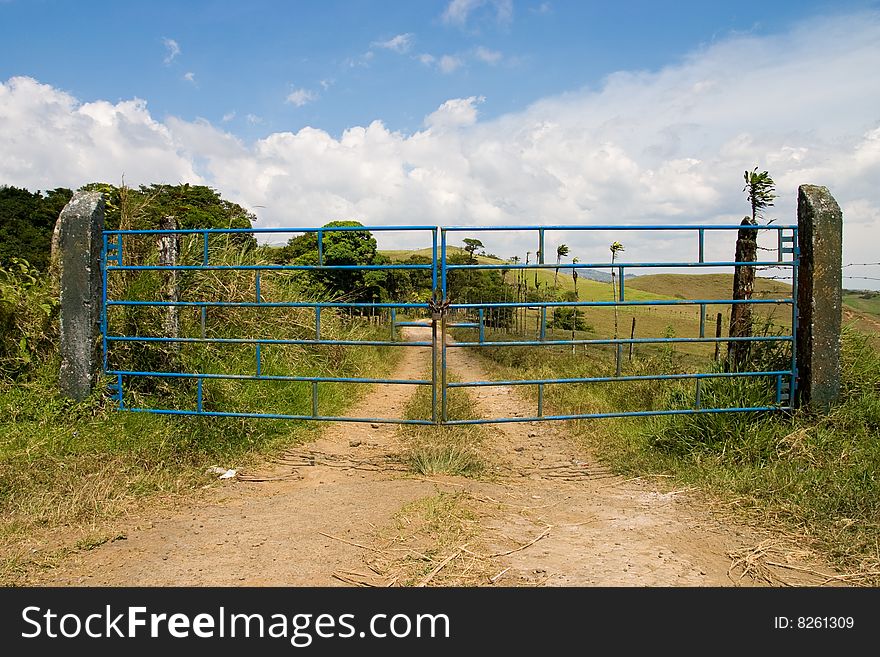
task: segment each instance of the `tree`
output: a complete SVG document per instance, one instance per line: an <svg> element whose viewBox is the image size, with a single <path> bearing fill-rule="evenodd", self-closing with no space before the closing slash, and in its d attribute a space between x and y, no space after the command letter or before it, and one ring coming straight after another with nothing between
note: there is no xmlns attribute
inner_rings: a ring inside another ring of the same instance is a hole
<svg viewBox="0 0 880 657"><path fill-rule="evenodd" d="M768 171L758 172L758 166L750 173L747 169L744 173L745 184L743 191L747 192L747 198L751 206L751 210L752 224L756 223L758 217L763 217L763 210L770 206L774 205L773 201L777 196L775 193L775 184Z"/></svg>
<svg viewBox="0 0 880 657"><path fill-rule="evenodd" d="M73 195L70 189L59 188L43 192L31 192L26 189L7 186L1 186L0 191L0 266L10 263L13 258L24 259L39 271L44 271L48 264L53 229L60 212Z"/></svg>
<svg viewBox="0 0 880 657"><path fill-rule="evenodd" d="M578 277L577 268L572 268L572 277L574 286L575 298L577 301L578 291ZM573 264L577 264L580 260L575 256L572 261Z"/></svg>
<svg viewBox="0 0 880 657"><path fill-rule="evenodd" d="M283 261L296 265L318 265L320 260L325 265L371 265L382 264L388 261L377 251L377 243L370 230L358 230L336 231L328 230L322 234L322 258L319 258L317 232L308 232L291 239L282 250ZM324 287L329 294L348 298L358 301L372 301L374 297L382 298L389 281L387 270L308 270L303 278L309 287ZM363 227L358 221L333 221L324 225L324 228L345 227Z"/></svg>
<svg viewBox="0 0 880 657"><path fill-rule="evenodd" d="M561 259L569 255L569 247L563 243L558 246L556 251L557 259L557 267L555 271L554 282L554 287L556 287L558 282L559 265L561 264Z"/></svg>
<svg viewBox="0 0 880 657"><path fill-rule="evenodd" d="M475 264L476 262L475 253L478 248L484 248L483 243L479 239L471 238L464 238L463 241L465 245L464 251L468 253L469 259L469 264Z"/></svg>

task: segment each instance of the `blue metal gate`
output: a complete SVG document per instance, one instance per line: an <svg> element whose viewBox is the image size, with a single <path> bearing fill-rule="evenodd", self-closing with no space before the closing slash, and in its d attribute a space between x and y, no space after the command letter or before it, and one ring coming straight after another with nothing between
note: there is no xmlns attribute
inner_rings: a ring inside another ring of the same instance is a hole
<svg viewBox="0 0 880 657"><path fill-rule="evenodd" d="M104 372L110 379L115 399L120 410L176 415L423 424L469 424L658 415L787 410L792 408L797 377L794 343L797 329L797 227L776 225L750 227L774 236L774 258L750 262L706 259L706 234L735 234L746 226L734 225L610 226L538 226L462 227L407 226L244 229L109 230L102 237L103 302L101 322ZM617 370L610 376L450 381L446 359L450 349L480 349L487 348L604 348L616 352ZM431 353L430 378L393 379L361 376L339 377L271 372L265 368L265 350L290 346L312 349L359 346L426 349ZM297 272L390 272L413 269L431 276L431 298L417 301L266 300L263 285L267 275ZM630 298L626 275L636 270L659 271L701 268L722 272L746 266L786 272L792 288L789 295L739 300L728 298ZM510 272L553 270L574 273L595 269L613 272L614 300L460 299L452 279L460 272L495 270ZM698 371L628 375L621 372L621 353L638 345L714 344L718 346L735 342L788 344L792 355L785 368L723 371L717 366ZM697 336L596 337L561 337L548 328L548 310L573 307L575 313L605 308L699 307L701 314ZM687 407L564 413L545 412L544 392L550 386L656 381L693 381L693 400ZM549 233L599 237L603 234L667 234L695 236L696 260L642 261L546 262L544 237ZM352 417L321 413L318 390L320 386L364 384L422 386L431 387L431 416L415 419L400 417ZM327 264L324 252L328 234L364 230L372 234L403 233L409 242L418 237L429 255L430 263ZM536 413L527 417L450 418L447 400L451 389L529 385L537 391ZM206 399L206 387L220 381L307 385L311 389L308 409L284 413L271 409L271 399L260 409L222 408ZM731 337L706 335L707 308L745 303L788 308L790 331L784 334ZM207 330L213 314L242 310L259 313L298 311L311 315L310 335L218 335ZM301 264L227 260L230 241L269 238L274 234L315 235L318 262ZM521 240L524 234L537 237L536 263L484 259L453 260L450 241L464 234L477 235L505 232ZM704 380L745 377L766 378L774 396L769 404L713 408L700 399ZM187 346L252 349L246 371L210 371L210 360L198 371L182 369L174 352ZM362 339L340 339L322 336L322 313L369 319L386 337ZM116 318L119 313L154 312L173 318L180 312L196 313L183 336L174 320L160 335L144 334L145 327ZM198 278L210 272L253 276L250 300L227 298ZM150 394L139 394L138 384L145 381L170 381L194 383L190 396L173 407L163 405L160 383ZM512 337L490 319L504 313L532 313L536 326L533 339L521 332ZM165 289L165 298L137 298L137 276L155 276L150 290ZM431 339L408 340L399 335L401 326L431 327ZM137 354L152 347L161 349L143 368ZM163 240L173 241L174 258L161 254ZM148 254L143 242L150 243L159 256ZM187 296L188 285L197 291L193 298ZM219 262L221 241L226 248Z"/></svg>

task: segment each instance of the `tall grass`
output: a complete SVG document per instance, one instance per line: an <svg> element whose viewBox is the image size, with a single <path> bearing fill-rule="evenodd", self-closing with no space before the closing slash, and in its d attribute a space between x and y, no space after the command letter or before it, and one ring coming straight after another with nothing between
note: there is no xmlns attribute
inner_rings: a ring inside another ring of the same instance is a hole
<svg viewBox="0 0 880 657"><path fill-rule="evenodd" d="M845 329L842 341L842 388L839 402L828 415L810 411L708 414L577 421L569 423L573 434L582 444L619 471L639 475L663 473L736 501L737 508L747 508L765 523L806 535L815 545L842 567L865 572L877 570L880 563L880 357L869 336ZM640 381L639 382L545 386L545 402L556 411L581 413L693 407L695 382ZM613 369L613 352L597 350L593 358L573 356L562 347L475 349L502 378L526 378L609 375ZM776 387L766 377L704 380L700 396L704 407L736 407L773 405ZM686 371L690 365L670 350L637 357L623 374ZM750 369L787 369L791 353L771 342L755 344Z"/></svg>
<svg viewBox="0 0 880 657"><path fill-rule="evenodd" d="M50 283L24 270L0 276L3 317L13 318L2 326L3 348L0 361L0 584L27 581L35 566L61 551L99 544L120 517L143 505L190 495L211 482L208 466L243 467L287 446L311 439L318 427L314 422L214 417L165 416L117 411L103 385L84 403L74 403L58 395L57 316ZM255 374L255 345L120 343L110 346L110 369ZM400 351L381 347L328 345L263 346L262 374L345 376L378 376L394 367ZM205 380L204 410L311 414L311 386L306 383L222 380ZM313 338L315 333L313 309L210 309L206 326L206 337ZM256 291L253 271L201 271L181 277L181 300L252 301ZM194 380L124 376L126 406L195 409ZM153 307L115 307L108 310L109 334L162 336L166 309ZM168 272L112 273L109 292L112 299L162 300ZM386 338L388 328L326 310L321 315L321 337L351 340ZM262 298L274 301L314 300L292 275L280 273L262 276ZM367 386L319 385L319 412L328 415L343 414ZM219 240L211 244L210 255L213 264L258 264L261 251L247 243ZM134 238L126 241L127 264L155 263L155 244L137 244ZM180 310L180 337L201 336L201 314ZM183 243L181 265L194 258L195 245Z"/></svg>

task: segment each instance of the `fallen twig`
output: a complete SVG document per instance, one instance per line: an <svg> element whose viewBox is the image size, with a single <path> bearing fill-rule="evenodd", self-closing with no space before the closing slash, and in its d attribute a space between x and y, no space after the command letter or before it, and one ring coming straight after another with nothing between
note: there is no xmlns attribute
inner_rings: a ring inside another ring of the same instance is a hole
<svg viewBox="0 0 880 657"><path fill-rule="evenodd" d="M334 540L356 547L367 550L372 551L379 551L375 548L367 546L351 541L322 532L317 532L321 535Z"/></svg>
<svg viewBox="0 0 880 657"><path fill-rule="evenodd" d="M447 557L439 564L415 586L420 587L425 587L445 566L462 553L466 547L466 543Z"/></svg>

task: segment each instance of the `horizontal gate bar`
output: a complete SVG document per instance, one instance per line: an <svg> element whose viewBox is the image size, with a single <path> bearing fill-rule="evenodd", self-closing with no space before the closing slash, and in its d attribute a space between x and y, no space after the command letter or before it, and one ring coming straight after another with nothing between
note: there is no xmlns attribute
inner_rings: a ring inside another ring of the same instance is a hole
<svg viewBox="0 0 880 657"><path fill-rule="evenodd" d="M552 340L493 341L477 342L451 342L448 347L484 347L507 346L541 346L564 345L605 345L628 344L679 343L756 342L792 342L793 336L716 337L677 338L639 338Z"/></svg>
<svg viewBox="0 0 880 657"><path fill-rule="evenodd" d="M792 304L795 299L789 298L781 299L704 299L690 300L686 299L662 300L604 301L571 301L534 302L454 303L449 304L449 309L482 308L537 308L570 307L626 306L661 306L684 305L720 305L743 304Z"/></svg>
<svg viewBox="0 0 880 657"><path fill-rule="evenodd" d="M332 270L355 271L391 270L432 270L432 265L416 264L347 265L286 265L268 264L246 265L201 265L141 265L107 266L106 271L225 271L315 271Z"/></svg>
<svg viewBox="0 0 880 657"><path fill-rule="evenodd" d="M446 264L446 270L512 270L517 269L521 270L542 269L552 270L559 269L590 269L597 268L601 269L664 268L703 268L746 266L758 266L784 268L794 267L795 263L791 261L727 261L701 262L690 261L686 262L639 262L629 263L625 262L603 263L572 263L522 264Z"/></svg>
<svg viewBox="0 0 880 657"><path fill-rule="evenodd" d="M730 372L708 373L616 376L600 377L582 377L555 379L540 379L460 382L448 383L447 387L452 388L503 386L557 384L607 382L644 381L649 380L678 380L745 377L791 375L791 370L782 370L780 371Z"/></svg>
<svg viewBox="0 0 880 657"><path fill-rule="evenodd" d="M199 379L221 379L267 381L313 382L330 383L347 383L411 385L432 385L432 380L364 378L291 376L281 375L258 375L191 373L148 371L109 370L106 374L140 377L176 378Z"/></svg>
<svg viewBox="0 0 880 657"><path fill-rule="evenodd" d="M634 417L669 415L686 415L716 413L779 411L791 410L791 406L760 406L758 407L742 407L715 409L690 409L599 413L563 415L548 415L529 417L515 417L480 419L446 420L443 424L450 425L491 424L514 422L526 422L552 420L562 421L567 420Z"/></svg>
<svg viewBox="0 0 880 657"><path fill-rule="evenodd" d="M263 419L270 419L328 421L397 424L430 425L434 423L429 420L418 420L387 418L361 418L338 416L318 416L268 413L262 414L258 413L207 411L201 412L189 410L140 408L126 408L121 410L131 412L148 413L166 415L176 415L210 417L252 418Z"/></svg>
<svg viewBox="0 0 880 657"><path fill-rule="evenodd" d="M229 338L183 338L163 337L109 336L105 338L110 342L148 342L171 343L196 343L229 344L297 345L333 345L356 346L402 346L431 347L431 342L423 341L422 342L362 340L300 339ZM398 323L397 325L411 325Z"/></svg>
<svg viewBox="0 0 880 657"><path fill-rule="evenodd" d="M396 231L404 232L419 231L436 231L439 227L422 225L408 226L386 226L343 226L312 228L306 227L247 228L234 228L222 229L218 228L196 229L141 229L119 230L107 230L103 231L105 235L140 235L185 234L258 234L297 233L319 233L369 231L391 232Z"/></svg>
<svg viewBox="0 0 880 657"><path fill-rule="evenodd" d="M615 231L619 230L632 231L678 231L711 230L770 230L793 229L798 227L794 225L752 225L730 224L699 224L645 225L613 225L543 225L507 226L441 226L439 230L447 232L522 231Z"/></svg>
<svg viewBox="0 0 880 657"><path fill-rule="evenodd" d="M429 305L425 303L406 303L384 302L373 303L361 302L252 302L184 301L152 301L108 300L106 306L144 306L167 307L171 306L188 307L239 307L262 308L389 308L428 309Z"/></svg>

